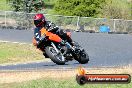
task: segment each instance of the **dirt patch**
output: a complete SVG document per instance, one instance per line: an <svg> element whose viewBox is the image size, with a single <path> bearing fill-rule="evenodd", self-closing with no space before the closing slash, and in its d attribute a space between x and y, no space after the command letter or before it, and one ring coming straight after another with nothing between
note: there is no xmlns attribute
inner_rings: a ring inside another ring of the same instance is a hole
<svg viewBox="0 0 132 88"><path fill-rule="evenodd" d="M58 70L60 71L52 70L44 70L38 71L40 70L34 71L29 71L21 72L23 71L17 72L19 71L15 72L17 71L4 72L0 72L0 81L1 85L3 83L8 83L21 82L26 81L39 79L43 78L47 78L60 79L67 79L71 77L75 77L78 72L77 73L77 69L75 70ZM132 74L132 67L124 67L122 68L101 68L87 69L87 73L90 74Z"/></svg>
<svg viewBox="0 0 132 88"><path fill-rule="evenodd" d="M68 78L73 76L77 73L73 70L74 71L52 71L45 70L41 71L32 71L26 72L28 71L24 72L14 72L16 71L10 72L0 72L0 83L6 83L21 82L26 81L39 79L42 78L58 78L58 79L62 78L60 79L64 78Z"/></svg>

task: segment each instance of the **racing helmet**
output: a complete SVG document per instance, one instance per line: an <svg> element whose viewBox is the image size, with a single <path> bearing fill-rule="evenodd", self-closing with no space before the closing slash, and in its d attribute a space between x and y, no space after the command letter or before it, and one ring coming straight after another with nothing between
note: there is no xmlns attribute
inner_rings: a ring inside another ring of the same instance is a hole
<svg viewBox="0 0 132 88"><path fill-rule="evenodd" d="M36 14L34 17L34 25L37 27L41 27L45 22L45 16L42 14Z"/></svg>

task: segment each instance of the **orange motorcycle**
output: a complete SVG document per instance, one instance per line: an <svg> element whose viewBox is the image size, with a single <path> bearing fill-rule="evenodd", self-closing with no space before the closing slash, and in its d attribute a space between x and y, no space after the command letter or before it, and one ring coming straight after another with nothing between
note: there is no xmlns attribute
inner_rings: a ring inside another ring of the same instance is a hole
<svg viewBox="0 0 132 88"><path fill-rule="evenodd" d="M88 55L82 47L76 42L75 42L74 46L70 45L70 44L67 40L63 40L61 37L56 34L54 34L48 31L44 28L41 29L41 34L43 37L41 43L41 49L44 53L45 56L50 58L53 62L59 65L64 65L67 61L76 60L80 63L83 64L84 64L88 63L89 59L89 56ZM69 33L68 31L67 34L70 38L71 34L70 31Z"/></svg>

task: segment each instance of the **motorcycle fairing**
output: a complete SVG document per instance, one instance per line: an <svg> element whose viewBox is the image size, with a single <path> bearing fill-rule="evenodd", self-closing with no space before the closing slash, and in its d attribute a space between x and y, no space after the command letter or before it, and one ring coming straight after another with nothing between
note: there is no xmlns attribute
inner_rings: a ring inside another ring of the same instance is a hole
<svg viewBox="0 0 132 88"><path fill-rule="evenodd" d="M49 40L60 43L62 40L59 36L50 32L48 32L44 27L40 30L41 34L41 35L45 35L48 36Z"/></svg>

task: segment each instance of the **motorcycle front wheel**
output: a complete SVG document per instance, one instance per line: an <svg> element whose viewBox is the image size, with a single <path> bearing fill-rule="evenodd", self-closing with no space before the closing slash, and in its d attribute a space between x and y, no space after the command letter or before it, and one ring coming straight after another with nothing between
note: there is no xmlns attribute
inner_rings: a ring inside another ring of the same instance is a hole
<svg viewBox="0 0 132 88"><path fill-rule="evenodd" d="M49 58L55 63L59 65L64 65L66 61L65 62L65 58L60 51L60 53L56 53L58 52L51 46L47 46L45 49L45 51Z"/></svg>
<svg viewBox="0 0 132 88"><path fill-rule="evenodd" d="M81 51L80 57L77 59L76 59L80 64L84 64L88 63L89 59L89 58L88 54L84 51Z"/></svg>

